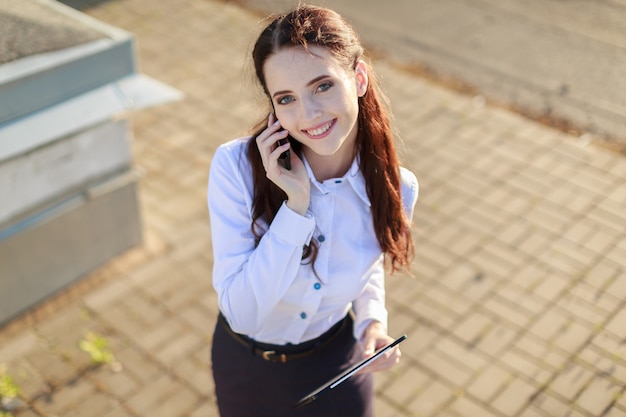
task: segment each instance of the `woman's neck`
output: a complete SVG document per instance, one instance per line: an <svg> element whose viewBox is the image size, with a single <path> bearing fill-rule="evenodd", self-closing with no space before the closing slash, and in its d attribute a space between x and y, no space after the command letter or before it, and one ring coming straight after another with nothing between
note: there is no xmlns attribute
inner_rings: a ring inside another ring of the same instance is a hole
<svg viewBox="0 0 626 417"><path fill-rule="evenodd" d="M316 179L320 182L333 178L338 178L344 176L351 166L355 156L355 151L351 149L351 152L341 152L331 155L320 155L313 152L309 149L304 148L303 151L306 157L308 163Z"/></svg>

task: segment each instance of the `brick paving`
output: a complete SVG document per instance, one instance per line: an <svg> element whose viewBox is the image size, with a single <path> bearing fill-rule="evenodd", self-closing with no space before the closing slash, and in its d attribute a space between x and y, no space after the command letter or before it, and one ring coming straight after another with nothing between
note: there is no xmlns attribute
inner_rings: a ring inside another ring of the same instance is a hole
<svg viewBox="0 0 626 417"><path fill-rule="evenodd" d="M626 413L626 159L573 136L536 124L475 97L462 96L379 60L374 62L391 101L401 138L404 164L417 173L421 188L416 214L414 277L400 276L387 280L391 334L408 333L401 364L376 378L378 415L388 417L617 417ZM91 16L136 34L141 71L186 92L185 100L133 114L135 165L141 176L140 193L144 230L144 244L118 257L38 309L0 329L0 361L22 389L20 406L13 414L18 417L57 417L217 416L208 359L217 303L211 285L212 250L205 198L207 174L213 152L220 143L242 134L262 113L246 55L259 28L258 17L232 4L211 0L150 1L146 0L118 0L98 4L84 11ZM78 345L89 331L105 337L117 361L114 365L95 366Z"/></svg>

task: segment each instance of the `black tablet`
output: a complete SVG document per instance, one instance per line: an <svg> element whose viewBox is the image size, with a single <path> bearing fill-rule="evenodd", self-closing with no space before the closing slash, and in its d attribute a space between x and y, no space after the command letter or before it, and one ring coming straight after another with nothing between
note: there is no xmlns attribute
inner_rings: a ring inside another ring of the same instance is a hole
<svg viewBox="0 0 626 417"><path fill-rule="evenodd" d="M312 392L304 397L296 403L294 407L299 407L309 403L315 400L323 393L332 390L340 384L377 359L386 352L394 347L407 338L406 333L396 340L380 349L372 356L363 360L340 374L325 384L316 389Z"/></svg>

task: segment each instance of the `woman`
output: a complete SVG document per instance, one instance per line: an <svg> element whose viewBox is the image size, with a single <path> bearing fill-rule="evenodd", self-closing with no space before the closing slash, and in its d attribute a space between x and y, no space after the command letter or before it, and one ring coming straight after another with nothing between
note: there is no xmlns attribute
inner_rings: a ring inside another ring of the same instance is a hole
<svg viewBox="0 0 626 417"><path fill-rule="evenodd" d="M252 52L256 74L270 104L268 118L260 123L253 135L223 144L216 152L211 166L208 194L214 253L213 279L221 312L213 338L212 359L218 407L222 416L373 416L373 372L388 369L399 361L400 350L395 348L357 375L314 402L296 410L291 408L299 399L346 368L393 340L387 333L387 313L384 301L385 270L392 272L408 267L413 250L409 224L417 197L418 184L414 175L399 165L388 115L370 66L363 59L363 50L353 29L334 11L312 6L302 6L275 18L259 36Z"/></svg>

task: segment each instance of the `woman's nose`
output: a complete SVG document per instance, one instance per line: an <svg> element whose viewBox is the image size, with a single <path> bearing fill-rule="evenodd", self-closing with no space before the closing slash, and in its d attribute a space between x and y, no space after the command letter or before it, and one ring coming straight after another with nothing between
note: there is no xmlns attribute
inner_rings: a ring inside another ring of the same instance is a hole
<svg viewBox="0 0 626 417"><path fill-rule="evenodd" d="M301 118L304 120L314 120L320 116L322 112L321 111L321 107L314 98L307 98L301 100Z"/></svg>

